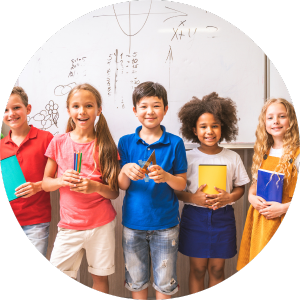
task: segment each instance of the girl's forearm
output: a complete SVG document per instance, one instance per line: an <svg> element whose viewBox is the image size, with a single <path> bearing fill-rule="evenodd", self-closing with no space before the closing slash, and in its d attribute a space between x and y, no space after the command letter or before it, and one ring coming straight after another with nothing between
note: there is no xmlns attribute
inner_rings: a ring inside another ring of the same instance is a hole
<svg viewBox="0 0 300 300"><path fill-rule="evenodd" d="M42 188L44 191L49 192L54 191L58 189L62 186L60 178L58 178L44 177L42 183Z"/></svg>
<svg viewBox="0 0 300 300"><path fill-rule="evenodd" d="M176 191L175 189L175 193L179 200L180 200L186 203L193 203L192 198L193 194L188 192L182 191Z"/></svg>
<svg viewBox="0 0 300 300"><path fill-rule="evenodd" d="M112 200L117 198L119 195L119 191L112 191L109 187L108 185L103 184L99 183L98 187L97 192L98 193L104 197L108 199L112 199Z"/></svg>

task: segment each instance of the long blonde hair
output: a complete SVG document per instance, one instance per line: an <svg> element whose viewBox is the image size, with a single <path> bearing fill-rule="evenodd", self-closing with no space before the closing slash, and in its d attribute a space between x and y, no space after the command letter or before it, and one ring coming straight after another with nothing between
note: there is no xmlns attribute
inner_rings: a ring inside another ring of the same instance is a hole
<svg viewBox="0 0 300 300"><path fill-rule="evenodd" d="M274 143L273 137L266 130L265 122L266 120L266 112L269 106L274 103L280 103L284 105L287 112L287 116L289 120L289 127L286 132L283 139L283 152L275 171L285 174L285 179L294 174L289 174L288 166L288 162L293 156L297 150L299 146L299 133L298 124L295 111L293 105L285 99L281 98L272 98L267 101L264 105L260 114L259 119L259 123L256 132L256 141L254 147L254 151L253 162L251 170L252 174L252 181L254 184L257 180L257 174L258 170L261 166L263 159L263 157L268 151ZM293 168L293 172L294 172L296 168Z"/></svg>
<svg viewBox="0 0 300 300"><path fill-rule="evenodd" d="M118 158L118 153L116 145L109 130L108 125L105 118L102 113L101 113L95 127L95 145L93 155L94 160L96 165L95 157L95 153L99 152L98 159L100 171L102 175L102 180L107 184L111 190L118 191L118 177L120 169ZM73 95L80 90L90 91L95 97L98 108L102 107L102 99L100 93L94 87L86 83L75 86L69 93L67 99L67 108L69 108L70 100ZM68 121L66 132L69 132L75 129L75 124L71 116Z"/></svg>

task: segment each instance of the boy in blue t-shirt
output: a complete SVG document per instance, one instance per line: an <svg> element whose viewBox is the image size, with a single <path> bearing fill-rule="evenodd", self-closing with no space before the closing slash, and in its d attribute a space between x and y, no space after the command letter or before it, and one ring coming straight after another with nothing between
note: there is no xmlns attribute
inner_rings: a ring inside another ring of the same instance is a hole
<svg viewBox="0 0 300 300"><path fill-rule="evenodd" d="M176 272L176 265L178 245L179 203L173 189L183 190L186 185L187 162L184 144L180 137L166 132L165 127L160 124L168 110L167 92L164 87L157 83L145 82L135 88L133 95L133 111L142 125L136 129L136 133L124 136L120 139L118 147L121 159L121 171L119 175L119 187L126 191L122 209L123 239L123 252L124 250L126 288L132 291L132 299L147 299L150 276L150 267L152 262L154 280L153 285L156 291L156 299L168 299L178 291L178 286ZM155 150L157 164L149 167L148 179L141 167L146 162L153 150Z"/></svg>

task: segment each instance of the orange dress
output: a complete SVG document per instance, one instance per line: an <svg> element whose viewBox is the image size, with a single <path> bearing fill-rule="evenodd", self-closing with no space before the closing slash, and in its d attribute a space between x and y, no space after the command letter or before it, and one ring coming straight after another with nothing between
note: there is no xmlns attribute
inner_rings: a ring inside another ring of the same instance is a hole
<svg viewBox="0 0 300 300"><path fill-rule="evenodd" d="M285 214L277 218L268 220L262 215L251 205L250 206L247 215L239 252L237 264L237 270L240 270L259 254L259 252L263 249L273 236L280 225L283 219ZM294 191L296 185L297 177L297 170L294 176L289 178L288 185L286 177L284 180L283 192L282 199L282 203L287 203L291 201ZM269 170L270 171L274 171L279 162L280 158L271 156L268 155L261 165L261 169ZM294 163L289 163L289 174L292 174ZM294 162L300 151L298 148L293 158L293 162Z"/></svg>

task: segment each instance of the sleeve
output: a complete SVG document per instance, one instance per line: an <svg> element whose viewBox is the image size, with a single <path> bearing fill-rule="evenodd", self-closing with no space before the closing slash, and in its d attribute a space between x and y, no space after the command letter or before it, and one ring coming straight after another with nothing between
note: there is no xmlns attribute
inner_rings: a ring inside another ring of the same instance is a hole
<svg viewBox="0 0 300 300"><path fill-rule="evenodd" d="M186 173L187 171L187 161L185 147L182 139L180 139L180 140L176 147L175 154L174 166L173 171L174 169L174 175L179 174Z"/></svg>
<svg viewBox="0 0 300 300"><path fill-rule="evenodd" d="M56 161L57 161L57 140L54 138L52 138L46 150L45 155L46 156Z"/></svg>
<svg viewBox="0 0 300 300"><path fill-rule="evenodd" d="M244 166L242 161L239 155L237 153L236 165L233 180L233 187L236 187L244 185L250 182L250 180Z"/></svg>
<svg viewBox="0 0 300 300"><path fill-rule="evenodd" d="M126 164L128 163L127 154L125 149L124 148L123 138L122 137L119 141L118 146L118 150L120 158L120 166L121 168Z"/></svg>
<svg viewBox="0 0 300 300"><path fill-rule="evenodd" d="M48 131L47 140L47 148L49 144L50 143L54 136L49 132Z"/></svg>

